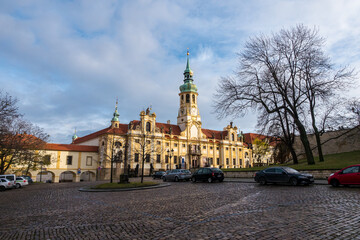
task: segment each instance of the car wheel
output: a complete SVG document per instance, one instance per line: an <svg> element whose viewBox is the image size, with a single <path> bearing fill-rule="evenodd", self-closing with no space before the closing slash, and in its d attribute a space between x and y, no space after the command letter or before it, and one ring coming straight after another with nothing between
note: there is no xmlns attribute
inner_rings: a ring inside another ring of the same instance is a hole
<svg viewBox="0 0 360 240"><path fill-rule="evenodd" d="M179 180L177 176L176 176L174 180L176 182L180 181Z"/></svg>
<svg viewBox="0 0 360 240"><path fill-rule="evenodd" d="M213 181L211 177L209 179L208 177L208 182L211 183L213 182L211 181Z"/></svg>
<svg viewBox="0 0 360 240"><path fill-rule="evenodd" d="M339 185L339 181L336 179L332 179L334 180L331 180L330 184L334 187L338 187Z"/></svg>
<svg viewBox="0 0 360 240"><path fill-rule="evenodd" d="M164 177L163 176L163 181L166 182L166 178Z"/></svg>
<svg viewBox="0 0 360 240"><path fill-rule="evenodd" d="M296 186L298 184L298 180L295 178L291 178L289 182L290 182L291 185Z"/></svg>
<svg viewBox="0 0 360 240"><path fill-rule="evenodd" d="M21 184L17 183L16 184L16 188L21 188Z"/></svg>
<svg viewBox="0 0 360 240"><path fill-rule="evenodd" d="M6 190L5 186L0 186L0 191L5 191Z"/></svg>
<svg viewBox="0 0 360 240"><path fill-rule="evenodd" d="M192 177L191 180L193 183L196 183L196 178L194 177Z"/></svg>
<svg viewBox="0 0 360 240"><path fill-rule="evenodd" d="M262 176L259 180L259 183L262 185L266 185L267 183L265 178L263 177Z"/></svg>

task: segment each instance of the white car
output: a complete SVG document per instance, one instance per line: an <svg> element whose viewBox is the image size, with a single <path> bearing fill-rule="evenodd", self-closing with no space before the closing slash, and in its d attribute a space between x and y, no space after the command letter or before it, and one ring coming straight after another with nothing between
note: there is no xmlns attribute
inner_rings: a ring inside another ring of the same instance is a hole
<svg viewBox="0 0 360 240"><path fill-rule="evenodd" d="M28 179L26 179L23 177L16 177L16 188L21 188L19 187L25 186L29 184L27 180Z"/></svg>
<svg viewBox="0 0 360 240"><path fill-rule="evenodd" d="M4 178L0 178L0 191L3 191L7 189L12 189L14 186L13 182L9 180Z"/></svg>

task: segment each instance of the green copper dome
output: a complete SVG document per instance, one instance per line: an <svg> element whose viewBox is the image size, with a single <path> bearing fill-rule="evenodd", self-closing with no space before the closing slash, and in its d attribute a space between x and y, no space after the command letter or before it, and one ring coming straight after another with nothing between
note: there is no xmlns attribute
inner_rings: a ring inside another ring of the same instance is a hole
<svg viewBox="0 0 360 240"><path fill-rule="evenodd" d="M197 87L194 83L193 85L193 78L192 80L193 74L193 73L191 69L190 70L189 57L189 51L187 51L187 61L186 68L184 72L184 84L179 87L181 88L179 88L181 92L197 92Z"/></svg>
<svg viewBox="0 0 360 240"><path fill-rule="evenodd" d="M191 82L193 82L192 80L190 81L185 81L185 83L184 84L179 87L181 88L179 88L181 92L195 92L196 94L197 90L197 86Z"/></svg>

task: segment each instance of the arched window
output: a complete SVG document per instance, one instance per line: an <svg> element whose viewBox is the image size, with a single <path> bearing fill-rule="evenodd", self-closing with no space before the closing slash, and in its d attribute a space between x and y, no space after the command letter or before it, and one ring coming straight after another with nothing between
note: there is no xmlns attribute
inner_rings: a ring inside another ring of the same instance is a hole
<svg viewBox="0 0 360 240"><path fill-rule="evenodd" d="M232 141L235 141L235 138L233 133L232 136Z"/></svg>
<svg viewBox="0 0 360 240"><path fill-rule="evenodd" d="M184 95L181 96L181 100L183 103L184 99Z"/></svg>
<svg viewBox="0 0 360 240"><path fill-rule="evenodd" d="M186 103L189 103L190 101L190 95L188 93L186 96Z"/></svg>
<svg viewBox="0 0 360 240"><path fill-rule="evenodd" d="M118 141L115 142L115 147L118 148L119 148L123 145Z"/></svg>
<svg viewBox="0 0 360 240"><path fill-rule="evenodd" d="M192 95L192 98L194 104L195 102L195 95Z"/></svg>
<svg viewBox="0 0 360 240"><path fill-rule="evenodd" d="M149 132L151 131L151 126L150 122L147 122L146 125L146 131Z"/></svg>

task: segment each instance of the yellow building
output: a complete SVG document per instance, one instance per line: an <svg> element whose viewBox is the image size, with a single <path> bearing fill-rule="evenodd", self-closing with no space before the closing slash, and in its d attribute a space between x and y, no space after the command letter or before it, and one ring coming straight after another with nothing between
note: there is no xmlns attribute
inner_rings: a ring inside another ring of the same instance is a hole
<svg viewBox="0 0 360 240"><path fill-rule="evenodd" d="M96 179L109 179L110 175L111 163L113 164L113 178L118 178L125 168L131 173L136 172L140 173L142 169L142 162L144 158L144 173L148 175L151 170L182 168L189 169L210 166L226 168L238 168L252 165L251 151L244 142L243 136L237 127L231 123L220 131L203 129L198 104L198 96L197 87L193 82L193 74L189 64L189 53L187 53L187 62L184 74L184 83L180 86L179 99L179 109L177 119L177 124L163 123L156 122L156 114L149 109L140 113L140 118L127 124L119 122L119 115L116 104L115 111L109 127L82 137L74 135L72 144L54 144L50 150L49 143L44 151L51 156L52 164L45 169L50 173L54 182L71 180L75 181ZM92 177L87 178L82 176L85 172ZM63 172L67 172L69 176L65 177ZM73 161L68 165L70 157ZM39 175L35 171L32 175Z"/></svg>

